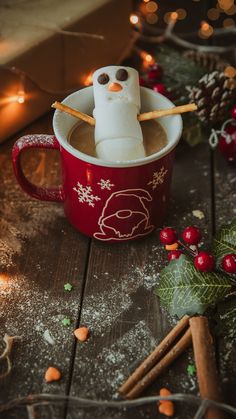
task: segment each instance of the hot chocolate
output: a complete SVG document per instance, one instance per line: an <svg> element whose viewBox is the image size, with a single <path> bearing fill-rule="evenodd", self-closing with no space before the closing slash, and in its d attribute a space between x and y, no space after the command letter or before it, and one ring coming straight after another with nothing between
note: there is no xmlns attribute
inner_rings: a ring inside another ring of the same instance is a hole
<svg viewBox="0 0 236 419"><path fill-rule="evenodd" d="M83 153L91 156L96 157L96 151L94 137L94 127L89 125L84 122L79 122L71 131L69 135L68 141L74 148ZM153 120L149 120L141 123L145 151L147 156L156 153L166 146L167 142L167 136L165 131L163 127L157 122Z"/></svg>

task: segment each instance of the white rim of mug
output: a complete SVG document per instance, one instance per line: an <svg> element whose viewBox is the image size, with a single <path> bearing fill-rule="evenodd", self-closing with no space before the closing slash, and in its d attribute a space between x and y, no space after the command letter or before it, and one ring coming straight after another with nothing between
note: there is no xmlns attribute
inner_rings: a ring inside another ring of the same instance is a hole
<svg viewBox="0 0 236 419"><path fill-rule="evenodd" d="M61 116L61 111L56 110L53 117L53 127L54 133L61 146L67 151L74 156L87 163L95 165L104 167L117 168L122 168L140 166L156 161L170 153L174 149L178 143L181 137L183 126L182 116L177 114L173 116L177 120L176 134L174 140L168 142L166 146L156 153L154 153L149 156L139 159L132 160L128 160L124 162L114 161L105 161L88 155L77 150L69 144L69 143L60 132L60 127L58 126L57 119L60 114ZM143 90L147 90L149 94L153 96L157 99L159 95L159 97L166 102L167 106L171 108L175 107L174 103L164 96L145 87L139 87ZM71 97L78 95L81 90L88 89L89 92L94 86L90 86L79 90L66 97L62 102L64 104L70 106L70 101Z"/></svg>

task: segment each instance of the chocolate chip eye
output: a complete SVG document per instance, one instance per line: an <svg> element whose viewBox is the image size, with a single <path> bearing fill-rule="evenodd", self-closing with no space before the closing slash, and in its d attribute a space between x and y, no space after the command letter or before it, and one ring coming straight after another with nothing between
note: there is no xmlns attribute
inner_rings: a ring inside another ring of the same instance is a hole
<svg viewBox="0 0 236 419"><path fill-rule="evenodd" d="M128 79L128 73L126 69L121 69L123 68L119 69L116 73L116 79L119 81L124 81Z"/></svg>
<svg viewBox="0 0 236 419"><path fill-rule="evenodd" d="M104 73L103 73L101 74L100 74L97 80L98 80L98 83L104 85L108 83L109 82L109 78L108 74Z"/></svg>

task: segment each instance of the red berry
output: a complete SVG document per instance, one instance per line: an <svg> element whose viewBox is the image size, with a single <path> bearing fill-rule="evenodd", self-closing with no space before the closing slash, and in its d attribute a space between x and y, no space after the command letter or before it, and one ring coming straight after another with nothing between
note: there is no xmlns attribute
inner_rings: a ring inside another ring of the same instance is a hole
<svg viewBox="0 0 236 419"><path fill-rule="evenodd" d="M202 251L203 252L199 252L199 254L195 257L194 262L195 267L202 272L205 272L213 270L214 266L214 260L213 256L206 252Z"/></svg>
<svg viewBox="0 0 236 419"><path fill-rule="evenodd" d="M234 253L224 256L221 263L223 269L227 272L230 273L236 273L236 254L232 254Z"/></svg>
<svg viewBox="0 0 236 419"><path fill-rule="evenodd" d="M139 84L140 86L144 86L144 88L147 84L144 78L140 77L139 78Z"/></svg>
<svg viewBox="0 0 236 419"><path fill-rule="evenodd" d="M183 240L187 243L191 245L196 245L200 242L201 238L201 231L195 226L189 226L184 230L182 234Z"/></svg>
<svg viewBox="0 0 236 419"><path fill-rule="evenodd" d="M151 66L149 71L148 72L148 79L151 81L155 81L161 78L163 74L163 70L161 66L157 63L152 66Z"/></svg>
<svg viewBox="0 0 236 419"><path fill-rule="evenodd" d="M177 240L177 234L176 230L170 227L164 227L160 232L160 240L163 244L170 245L176 242Z"/></svg>
<svg viewBox="0 0 236 419"><path fill-rule="evenodd" d="M236 105L232 107L231 110L231 117L236 120Z"/></svg>
<svg viewBox="0 0 236 419"><path fill-rule="evenodd" d="M232 162L236 162L236 125L228 125L225 130L226 134L228 134L227 136L221 135L219 139L219 149L227 161Z"/></svg>
<svg viewBox="0 0 236 419"><path fill-rule="evenodd" d="M179 250L174 250L169 252L168 253L168 260L170 261L174 259L178 259L181 255L183 253Z"/></svg>
<svg viewBox="0 0 236 419"><path fill-rule="evenodd" d="M154 91L161 94L165 96L168 95L168 92L164 84L162 83L158 83L154 85L153 88Z"/></svg>

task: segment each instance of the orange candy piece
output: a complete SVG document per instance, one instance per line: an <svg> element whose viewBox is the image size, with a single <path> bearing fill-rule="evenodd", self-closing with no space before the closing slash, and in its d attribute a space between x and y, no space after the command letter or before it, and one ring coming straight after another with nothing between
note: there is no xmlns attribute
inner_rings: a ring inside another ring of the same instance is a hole
<svg viewBox="0 0 236 419"><path fill-rule="evenodd" d="M57 368L53 367L49 367L45 373L45 375L44 377L46 382L49 383L51 382L60 380L61 376L61 373Z"/></svg>
<svg viewBox="0 0 236 419"><path fill-rule="evenodd" d="M89 329L86 327L81 327L74 330L74 334L77 339L82 342L84 342L88 339L89 333Z"/></svg>
<svg viewBox="0 0 236 419"><path fill-rule="evenodd" d="M174 243L170 245L166 245L165 248L165 249L169 251L173 250L177 250L179 246L179 244L178 243Z"/></svg>
<svg viewBox="0 0 236 419"><path fill-rule="evenodd" d="M159 405L158 408L159 412L169 417L173 416L174 414L174 405L172 401L166 400L161 400ZM171 395L171 392L166 388L162 388L160 391L160 396L164 396L163 397Z"/></svg>

